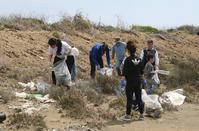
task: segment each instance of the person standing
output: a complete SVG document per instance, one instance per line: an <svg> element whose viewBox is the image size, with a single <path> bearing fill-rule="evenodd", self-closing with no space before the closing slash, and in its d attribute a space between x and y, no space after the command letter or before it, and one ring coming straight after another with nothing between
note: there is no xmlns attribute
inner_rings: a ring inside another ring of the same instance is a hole
<svg viewBox="0 0 199 131"><path fill-rule="evenodd" d="M125 57L125 53L126 45L124 42L121 42L120 38L116 38L115 41L115 43L112 48L112 59L114 59L116 55L116 69L119 76L121 76L121 65Z"/></svg>
<svg viewBox="0 0 199 131"><path fill-rule="evenodd" d="M129 54L129 56L125 59L124 64L123 70L122 73L122 79L126 79L126 88L125 88L127 100L126 109L126 114L121 118L124 120L131 120L131 112L133 101L133 95L135 92L136 102L138 104L140 115L139 119L142 120L144 120L144 115L143 117L144 109L144 104L142 100L142 96L141 81L143 78L143 65L141 59L135 55L136 51L136 47L133 41L128 41L126 47Z"/></svg>
<svg viewBox="0 0 199 131"><path fill-rule="evenodd" d="M91 70L90 74L93 79L95 78L96 68L98 69L96 70L101 70L99 69L104 68L103 57L103 56L106 52L106 58L108 66L111 67L110 58L110 50L108 46L105 42L101 43L97 43L92 47L89 55Z"/></svg>
<svg viewBox="0 0 199 131"><path fill-rule="evenodd" d="M147 62L147 59L148 55L153 55L154 59L154 62L151 64L153 65L155 70L159 70L159 59L158 52L154 47L154 41L152 40L148 40L147 43L147 48L144 48L141 52L140 57L144 65L145 66Z"/></svg>

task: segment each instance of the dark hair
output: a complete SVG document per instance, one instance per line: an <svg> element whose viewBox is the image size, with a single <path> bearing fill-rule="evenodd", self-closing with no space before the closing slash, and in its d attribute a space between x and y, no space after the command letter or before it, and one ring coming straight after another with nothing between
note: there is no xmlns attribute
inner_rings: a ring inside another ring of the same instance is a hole
<svg viewBox="0 0 199 131"><path fill-rule="evenodd" d="M108 45L104 42L101 43L103 43L102 48L103 53L108 49Z"/></svg>
<svg viewBox="0 0 199 131"><path fill-rule="evenodd" d="M154 58L154 55L150 54L148 55L147 56L147 61L149 61L149 60Z"/></svg>
<svg viewBox="0 0 199 131"><path fill-rule="evenodd" d="M137 48L135 44L134 45L134 41L128 41L127 44L126 48L129 52L131 56L134 56Z"/></svg>
<svg viewBox="0 0 199 131"><path fill-rule="evenodd" d="M56 45L56 39L54 38L50 38L48 41L48 45L53 46L51 45Z"/></svg>
<svg viewBox="0 0 199 131"><path fill-rule="evenodd" d="M56 45L57 46L57 50L56 54L59 55L60 55L62 47L62 43L61 40L54 38L50 38L48 42L48 45L53 46L51 45Z"/></svg>
<svg viewBox="0 0 199 131"><path fill-rule="evenodd" d="M153 43L153 40L148 40L147 43Z"/></svg>

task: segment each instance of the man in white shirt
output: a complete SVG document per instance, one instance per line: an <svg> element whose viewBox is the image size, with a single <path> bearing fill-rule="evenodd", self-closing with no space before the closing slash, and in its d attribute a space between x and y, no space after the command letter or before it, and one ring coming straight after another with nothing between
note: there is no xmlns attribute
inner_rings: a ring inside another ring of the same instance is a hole
<svg viewBox="0 0 199 131"><path fill-rule="evenodd" d="M147 43L147 48L144 48L141 52L140 57L144 65L145 66L147 62L147 56L149 55L153 55L154 57L154 62L151 64L154 66L155 70L159 70L159 60L158 51L154 48L154 44L153 40L148 40Z"/></svg>

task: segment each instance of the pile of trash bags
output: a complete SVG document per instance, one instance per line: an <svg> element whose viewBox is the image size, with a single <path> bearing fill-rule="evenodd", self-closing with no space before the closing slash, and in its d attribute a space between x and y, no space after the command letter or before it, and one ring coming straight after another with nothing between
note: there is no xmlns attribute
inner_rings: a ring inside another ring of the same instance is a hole
<svg viewBox="0 0 199 131"><path fill-rule="evenodd" d="M142 100L144 101L146 110L146 114L150 116L151 117L156 118L160 118L162 114L164 109L169 110L176 109L176 108L184 103L186 96L183 95L183 89L178 89L176 90L163 93L161 96L155 95L157 94L151 95L147 95L146 91L143 88L142 90Z"/></svg>

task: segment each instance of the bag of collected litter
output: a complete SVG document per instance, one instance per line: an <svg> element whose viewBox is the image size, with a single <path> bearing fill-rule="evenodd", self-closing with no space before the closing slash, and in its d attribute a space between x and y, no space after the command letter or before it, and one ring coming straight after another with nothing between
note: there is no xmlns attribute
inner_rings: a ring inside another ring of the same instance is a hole
<svg viewBox="0 0 199 131"><path fill-rule="evenodd" d="M70 86L71 84L71 76L66 63L65 60L65 59L62 60L57 62L53 65L53 69L56 77L56 81L57 85L61 86L60 85Z"/></svg>
<svg viewBox="0 0 199 131"><path fill-rule="evenodd" d="M108 68L106 67L101 69L100 69L99 73L102 75L107 75L105 76L111 77L113 73L113 69L112 68Z"/></svg>
<svg viewBox="0 0 199 131"><path fill-rule="evenodd" d="M183 104L185 100L186 96L183 95L183 89L178 89L176 90L167 92L162 94L162 95L159 99L159 100L163 107L164 108L168 110L177 109L175 108Z"/></svg>
<svg viewBox="0 0 199 131"><path fill-rule="evenodd" d="M163 111L161 104L160 105L158 98L159 100L159 96L157 95L147 95L146 91L143 89L142 90L142 99L145 104L146 114L147 114L152 117L155 118L160 118L161 116L161 114Z"/></svg>

